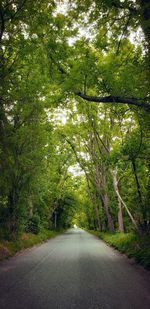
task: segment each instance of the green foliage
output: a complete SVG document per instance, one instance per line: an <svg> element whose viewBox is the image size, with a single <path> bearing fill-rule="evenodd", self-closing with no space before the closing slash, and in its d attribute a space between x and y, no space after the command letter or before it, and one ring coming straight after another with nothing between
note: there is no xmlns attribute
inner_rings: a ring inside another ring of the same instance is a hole
<svg viewBox="0 0 150 309"><path fill-rule="evenodd" d="M27 224L26 231L29 232L33 233L34 234L38 234L40 231L40 218L38 214L34 214Z"/></svg>
<svg viewBox="0 0 150 309"><path fill-rule="evenodd" d="M59 230L55 231L49 230L44 229L37 235L30 233L23 233L23 234L18 240L14 241L1 241L0 244L0 261L4 259L14 255L19 251L24 249L29 248L35 245L37 245L51 238L55 237L63 232L65 230Z"/></svg>
<svg viewBox="0 0 150 309"><path fill-rule="evenodd" d="M102 233L94 232L94 234L98 236L106 242L121 252L127 254L129 258L133 258L139 263L145 267L149 269L150 267L150 249L149 251L150 245L150 241L149 236L141 236L131 233L125 233L127 234L121 233L112 233L114 234L106 233Z"/></svg>

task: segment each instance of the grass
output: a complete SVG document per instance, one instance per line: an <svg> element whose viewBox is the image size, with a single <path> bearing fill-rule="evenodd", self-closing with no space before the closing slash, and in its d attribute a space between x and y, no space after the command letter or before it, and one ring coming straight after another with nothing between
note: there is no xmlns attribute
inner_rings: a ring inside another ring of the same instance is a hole
<svg viewBox="0 0 150 309"><path fill-rule="evenodd" d="M127 256L131 258L131 257L135 259L135 261L142 265L143 266L148 269L150 269L150 236L148 235L138 235L134 233L121 233L117 232L113 233L107 233L109 232L104 233L96 231L89 231L93 233L92 234L96 235L106 242L107 243L115 248L119 251L126 254Z"/></svg>
<svg viewBox="0 0 150 309"><path fill-rule="evenodd" d="M30 233L23 233L21 237L18 240L14 241L3 241L5 240L0 241L0 261L1 261L9 257L14 255L21 250L29 248L33 246L41 243L62 233L64 231L62 230L56 231L44 230L37 234L37 235Z"/></svg>

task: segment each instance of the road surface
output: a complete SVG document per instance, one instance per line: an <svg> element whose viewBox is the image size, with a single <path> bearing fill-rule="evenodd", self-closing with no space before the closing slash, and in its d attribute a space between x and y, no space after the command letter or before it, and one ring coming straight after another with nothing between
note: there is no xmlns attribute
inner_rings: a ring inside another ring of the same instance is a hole
<svg viewBox="0 0 150 309"><path fill-rule="evenodd" d="M8 260L0 264L0 309L82 309L150 309L150 282L149 273L139 267L130 263L129 260L109 247L103 242L94 236L80 229L69 229L66 233L51 240L37 247L27 250Z"/></svg>

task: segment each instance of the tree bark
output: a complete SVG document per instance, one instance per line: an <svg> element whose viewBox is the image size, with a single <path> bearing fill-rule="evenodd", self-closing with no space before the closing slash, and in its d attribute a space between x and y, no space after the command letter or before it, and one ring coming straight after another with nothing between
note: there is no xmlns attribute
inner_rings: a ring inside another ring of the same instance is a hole
<svg viewBox="0 0 150 309"><path fill-rule="evenodd" d="M105 103L107 104L112 103L116 104L120 103L127 104L135 106L142 108L147 112L150 113L150 102L145 98L146 99L131 98L127 98L116 96L107 96L103 97L91 96L86 95L79 91L75 93L78 96L87 101L99 103Z"/></svg>
<svg viewBox="0 0 150 309"><path fill-rule="evenodd" d="M109 200L108 195L105 191L105 193L103 197L104 207L107 219L108 227L108 228L110 232L114 232L115 230L113 220L111 215L109 211Z"/></svg>
<svg viewBox="0 0 150 309"><path fill-rule="evenodd" d="M100 197L103 204L103 206L107 220L108 228L110 232L113 232L115 230L114 227L113 220L109 210L109 198L107 192L107 187L105 171L102 168L100 172L99 170L99 166L97 164L96 171L96 179L95 184L96 182L97 192L98 192Z"/></svg>
<svg viewBox="0 0 150 309"><path fill-rule="evenodd" d="M115 171L111 171L113 182L114 191L115 191L118 201L118 227L120 232L124 232L124 225L123 221L122 208L122 203L116 191L117 190L119 191L118 187L117 174Z"/></svg>
<svg viewBox="0 0 150 309"><path fill-rule="evenodd" d="M137 191L139 196L139 200L142 205L142 196L141 189L139 181L137 174L136 165L136 161L132 159L131 163L132 162L133 171L136 184L137 187Z"/></svg>
<svg viewBox="0 0 150 309"><path fill-rule="evenodd" d="M134 176L137 188L138 195L139 197L139 201L141 209L141 212L143 216L143 221L146 220L146 213L144 207L142 194L141 189L140 183L138 178L136 164L136 160L134 159L131 160Z"/></svg>
<svg viewBox="0 0 150 309"><path fill-rule="evenodd" d="M124 207L126 210L126 211L128 214L131 220L133 225L138 232L139 232L139 229L137 224L131 213L126 204L123 200L119 192L118 186L117 175L117 171L115 170L112 171L113 176L114 182L113 181L115 191L117 196L121 203Z"/></svg>
<svg viewBox="0 0 150 309"><path fill-rule="evenodd" d="M97 206L95 206L95 211L97 220L98 230L101 231L102 231L100 219L99 214L99 210Z"/></svg>
<svg viewBox="0 0 150 309"><path fill-rule="evenodd" d="M118 223L119 231L123 233L124 233L125 230L124 229L123 217L122 212L122 204L120 200L119 199L118 197Z"/></svg>

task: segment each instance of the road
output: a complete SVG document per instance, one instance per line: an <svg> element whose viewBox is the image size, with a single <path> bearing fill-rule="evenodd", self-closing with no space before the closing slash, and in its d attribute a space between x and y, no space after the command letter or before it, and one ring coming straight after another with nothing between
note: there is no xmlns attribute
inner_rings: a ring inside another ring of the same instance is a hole
<svg viewBox="0 0 150 309"><path fill-rule="evenodd" d="M0 308L3 309L90 309L150 309L150 280L149 273L140 267L130 263L128 259L111 248L94 236L80 229L70 229L65 233L37 247L27 250L0 264Z"/></svg>

